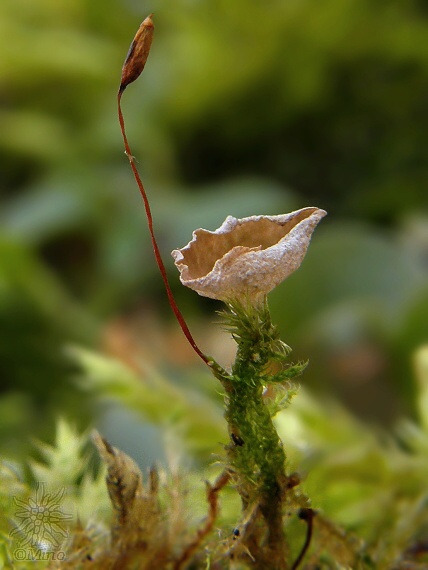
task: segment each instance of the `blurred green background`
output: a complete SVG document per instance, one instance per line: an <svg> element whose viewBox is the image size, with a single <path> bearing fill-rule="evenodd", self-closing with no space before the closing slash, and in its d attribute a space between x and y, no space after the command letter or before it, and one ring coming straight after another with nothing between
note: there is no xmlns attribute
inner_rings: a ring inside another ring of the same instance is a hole
<svg viewBox="0 0 428 570"><path fill-rule="evenodd" d="M187 243L196 227L217 228L227 215L278 214L309 205L326 209L329 215L317 229L303 267L271 295L272 312L286 342L293 346L295 359L311 359L302 381L321 397L336 397L366 422L389 426L402 416L415 416L412 352L428 340L428 112L428 8L423 0L268 0L263 3L255 0L0 0L0 452L9 456L22 456L32 437L51 440L57 416L64 416L83 428L95 422L116 441L136 441L148 460L159 456L159 434L140 420L85 389L81 368L68 347L78 346L117 358L143 377L152 369L195 391L215 391L196 356L190 351L171 315L151 251L142 203L125 156L116 113L116 96L122 63L140 22L154 11L155 38L144 74L124 95L123 106L129 139L151 200L157 233L177 298L202 349L226 365L232 358L231 343L215 322L218 305L182 288L168 252Z"/></svg>

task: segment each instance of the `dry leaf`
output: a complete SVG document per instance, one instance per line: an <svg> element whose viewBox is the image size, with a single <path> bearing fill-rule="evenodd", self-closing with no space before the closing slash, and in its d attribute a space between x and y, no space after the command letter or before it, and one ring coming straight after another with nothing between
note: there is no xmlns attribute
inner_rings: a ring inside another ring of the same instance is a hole
<svg viewBox="0 0 428 570"><path fill-rule="evenodd" d="M168 552L167 530L164 517L159 502L159 479L156 469L151 469L148 488L144 490L143 479L140 469L132 459L124 453L113 447L95 431L92 438L102 458L107 466L107 487L115 512L115 518L111 533L113 554L112 558L116 560L114 568L124 568L131 567L133 560L138 560L141 569L158 567L162 568Z"/></svg>

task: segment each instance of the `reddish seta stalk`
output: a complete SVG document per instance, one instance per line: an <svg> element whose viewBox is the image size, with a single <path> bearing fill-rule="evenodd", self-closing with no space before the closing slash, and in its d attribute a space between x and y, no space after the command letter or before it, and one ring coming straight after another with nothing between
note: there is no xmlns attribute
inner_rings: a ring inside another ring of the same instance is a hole
<svg viewBox="0 0 428 570"><path fill-rule="evenodd" d="M176 302L168 280L167 274L157 242L154 231L152 214L148 198L135 163L135 159L131 151L126 134L124 118L121 107L121 98L127 86L138 78L144 68L149 53L152 40L154 27L150 14L142 23L131 45L122 70L122 78L117 97L118 111L118 116L122 135L125 147L125 152L128 158L137 184L144 203L149 230L156 261L161 274L171 308L186 338L193 349L196 353L209 367L213 367L213 362L200 350L195 341Z"/></svg>

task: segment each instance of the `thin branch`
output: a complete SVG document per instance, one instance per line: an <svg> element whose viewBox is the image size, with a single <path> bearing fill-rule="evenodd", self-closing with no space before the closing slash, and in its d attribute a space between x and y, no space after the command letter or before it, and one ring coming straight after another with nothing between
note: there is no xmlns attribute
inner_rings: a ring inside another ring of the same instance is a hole
<svg viewBox="0 0 428 570"><path fill-rule="evenodd" d="M312 537L313 529L313 519L315 515L315 511L311 508L302 508L299 512L299 518L303 520L307 523L307 530L305 542L299 555L292 567L291 570L297 570L301 563L310 545Z"/></svg>
<svg viewBox="0 0 428 570"><path fill-rule="evenodd" d="M207 481L207 499L209 507L209 511L208 516L204 525L201 529L199 529L195 538L185 549L174 565L174 570L181 570L184 564L186 564L205 538L211 531L217 518L218 512L218 494L221 490L230 480L230 474L226 469L218 477L213 486L212 486Z"/></svg>

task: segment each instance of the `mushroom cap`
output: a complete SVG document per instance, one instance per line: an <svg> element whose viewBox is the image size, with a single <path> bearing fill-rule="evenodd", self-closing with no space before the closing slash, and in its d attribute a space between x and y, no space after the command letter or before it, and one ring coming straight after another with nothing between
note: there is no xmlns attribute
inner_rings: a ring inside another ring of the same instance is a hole
<svg viewBox="0 0 428 570"><path fill-rule="evenodd" d="M179 271L182 284L194 290L200 295L225 301L258 302L299 267L306 253L313 231L321 219L326 215L326 211L313 207L308 207L287 214L271 216L260 215L239 219L229 216L217 230L211 231L200 229L194 231L192 240L184 247L173 251L172 255Z"/></svg>

